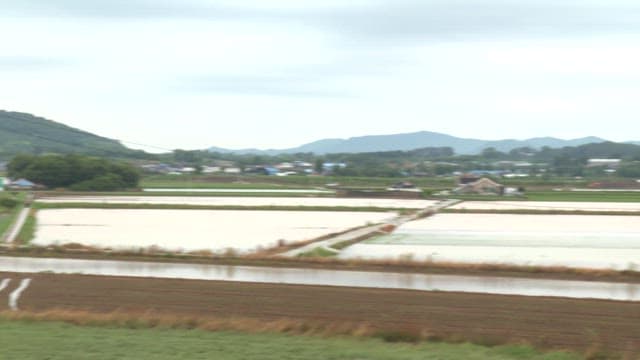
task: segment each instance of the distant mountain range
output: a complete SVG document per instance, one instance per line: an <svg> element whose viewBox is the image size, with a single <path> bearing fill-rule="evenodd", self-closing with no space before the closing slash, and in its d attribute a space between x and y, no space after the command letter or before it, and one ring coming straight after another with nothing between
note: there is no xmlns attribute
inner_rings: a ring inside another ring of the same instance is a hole
<svg viewBox="0 0 640 360"><path fill-rule="evenodd" d="M503 152L507 152L513 149L523 147L531 147L537 149L547 146L553 148L559 148L567 146L578 146L593 143L598 143L608 141L598 137L589 137L567 140L550 137L541 137L522 140L509 139L501 140L486 140L466 138L462 138L440 133L425 131L411 133L354 137L347 139L325 139L316 141L293 148L264 150L256 149L247 149L233 150L215 147L208 148L212 152L247 154L258 154L273 155L281 153L301 153L312 152L317 154L338 153L351 153L389 151L405 151L428 147L452 147L456 154L469 155L477 154L490 147Z"/></svg>
<svg viewBox="0 0 640 360"><path fill-rule="evenodd" d="M478 139L462 138L435 132L422 131L413 133L354 137L347 139L325 139L312 142L298 147L286 149L248 149L234 150L215 147L208 148L211 152L273 155L283 153L306 153L310 152L318 154L394 151L405 151L428 147L452 147L456 154L477 154L487 148L492 147L503 152L507 152L515 148L528 147L539 149L545 146L557 148L605 142L607 140L597 137L587 137L569 140L547 137L534 138L523 140L508 139L491 141ZM37 154L50 153L77 153L87 155L128 158L144 158L150 155L141 151L127 148L118 141L100 136L53 121L26 113L4 111L0 109L0 160L7 160L19 153ZM636 141L628 144L640 145L640 142Z"/></svg>
<svg viewBox="0 0 640 360"><path fill-rule="evenodd" d="M67 126L63 124L25 113L4 111L0 109L0 159L7 160L20 153L34 154L55 153L76 153L80 154L123 158L141 156L142 152L125 147L120 142Z"/></svg>

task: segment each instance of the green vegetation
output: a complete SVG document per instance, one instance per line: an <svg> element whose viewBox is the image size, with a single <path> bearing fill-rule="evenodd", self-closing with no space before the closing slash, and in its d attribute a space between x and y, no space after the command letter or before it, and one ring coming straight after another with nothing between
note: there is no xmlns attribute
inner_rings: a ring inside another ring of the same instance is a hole
<svg viewBox="0 0 640 360"><path fill-rule="evenodd" d="M115 191L111 192L103 191L95 191L91 192L90 196L124 196L147 197L205 197L209 196L218 197L335 197L334 193L321 193L317 194L301 193L283 193L279 192L275 193L267 192L217 192L213 190L204 192L200 191L195 192L189 191L167 191L157 192L130 190L132 191ZM78 191L68 191L43 191L38 193L43 196L77 196L90 195L86 192Z"/></svg>
<svg viewBox="0 0 640 360"><path fill-rule="evenodd" d="M332 257L336 255L336 252L333 252L322 247L317 247L312 250L299 254L298 257Z"/></svg>
<svg viewBox="0 0 640 360"><path fill-rule="evenodd" d="M455 154L451 147L431 147L402 151L386 151L351 153L332 153L321 155L308 152L263 155L218 152L177 150L170 154L161 155L159 159L166 162L188 163L196 165L202 165L214 160L230 162L241 168L301 160L308 163L315 164L314 169L324 164L323 172L341 177L370 177L447 176L457 171L466 172L475 170L525 173L541 177L534 182L544 182L553 177L562 177L566 180L577 176L590 178L602 177L614 181L626 178L637 178L640 173L640 145L606 142L590 143L578 146L569 146L553 148L537 144L538 148L528 147L517 147L505 152L489 147L474 155L470 155L489 145L485 143L476 144L477 150L465 155ZM586 166L589 158L621 159L620 168L616 175L610 173L607 166ZM328 163L347 165L327 167Z"/></svg>
<svg viewBox="0 0 640 360"><path fill-rule="evenodd" d="M542 353L525 346L506 346L486 347L468 344L427 343L417 345L413 344L391 343L376 339L338 338L325 338L310 336L294 336L285 334L265 333L251 334L225 331L209 332L198 330L164 329L137 329L102 327L80 327L58 322L33 322L0 320L2 357L9 359L62 359L66 360L79 359L223 359L229 360L238 359L303 359L307 360L332 359L379 359L392 360L425 359L456 360L460 359L527 360L577 360L579 356L561 352ZM136 328L136 321L130 321L129 325ZM387 341L394 341L393 337L386 336Z"/></svg>
<svg viewBox="0 0 640 360"><path fill-rule="evenodd" d="M115 162L100 158L95 158L70 154L68 155L45 155L41 156L23 155L16 156L8 165L8 175L13 178L26 178L33 182L41 184L51 188L67 187L77 191L109 191L136 187L140 176L136 168L126 163Z"/></svg>
<svg viewBox="0 0 640 360"><path fill-rule="evenodd" d="M15 220L17 216L23 207L23 203L25 195L24 193L0 193L0 240L5 233L11 225Z"/></svg>
<svg viewBox="0 0 640 360"><path fill-rule="evenodd" d="M15 241L20 244L28 244L34 239L36 230L36 220L37 222L36 213L37 209L31 209L29 214L18 235L17 236Z"/></svg>
<svg viewBox="0 0 640 360"><path fill-rule="evenodd" d="M287 181L266 177L252 177L261 182L247 182L233 181L239 178L236 176L215 176L215 177L204 175L183 175L179 176L173 175L154 175L141 178L140 187L145 188L182 188L205 189L254 189L303 190L313 188L324 185L324 183L312 184L311 181L305 181L308 177L287 177ZM268 182L272 180L283 182L281 183ZM242 176L243 181L246 176Z"/></svg>
<svg viewBox="0 0 640 360"><path fill-rule="evenodd" d="M443 196L436 196L439 198L453 198L468 201L537 201L564 202L640 202L640 191L570 191L566 190L562 191L527 191L524 196L515 196L511 197L507 196L477 195L460 195L454 194Z"/></svg>
<svg viewBox="0 0 640 360"><path fill-rule="evenodd" d="M537 192L526 192L526 200L531 201L557 201L580 202L640 202L640 192L626 191L541 191Z"/></svg>
<svg viewBox="0 0 640 360"><path fill-rule="evenodd" d="M334 176L306 176L298 175L282 177L274 176L242 175L183 175L179 176L173 175L152 175L141 178L140 188L192 188L203 189L210 188L233 189L305 189L325 187L329 184L336 184L341 188L374 188L385 189L395 182L385 177ZM454 181L454 177L411 177L402 179L413 183L418 187L434 189L446 189L452 187Z"/></svg>
<svg viewBox="0 0 640 360"><path fill-rule="evenodd" d="M280 206L276 205L256 206L228 205L201 205L179 204L146 204L142 203L138 204L100 203L84 203L80 202L70 203L48 203L36 202L33 207L39 209L54 209L77 208L110 209L164 209L187 210L248 210L271 211L320 211L343 212L380 212L399 211L404 209L377 207L362 207L334 206Z"/></svg>
<svg viewBox="0 0 640 360"><path fill-rule="evenodd" d="M128 149L117 141L102 137L49 120L24 113L0 111L0 159L7 160L20 153L37 154L56 153L60 154L75 153L90 155L129 158L143 158L148 156L144 152Z"/></svg>
<svg viewBox="0 0 640 360"><path fill-rule="evenodd" d="M617 211L613 210L609 211L587 210L546 210L524 209L496 210L494 209L443 209L440 213L451 213L474 214L519 214L542 215L592 215L615 216L640 216L640 211Z"/></svg>

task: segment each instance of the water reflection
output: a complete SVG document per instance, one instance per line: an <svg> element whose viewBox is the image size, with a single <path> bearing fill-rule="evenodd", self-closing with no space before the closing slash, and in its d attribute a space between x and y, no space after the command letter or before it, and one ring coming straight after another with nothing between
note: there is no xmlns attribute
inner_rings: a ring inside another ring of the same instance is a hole
<svg viewBox="0 0 640 360"><path fill-rule="evenodd" d="M115 276L171 278L249 282L362 287L401 289L481 293L512 295L607 299L629 301L640 301L640 284L512 278L393 273L308 269L295 269L241 266L161 263L94 260L31 258L0 257L0 271L13 272L47 272Z"/></svg>

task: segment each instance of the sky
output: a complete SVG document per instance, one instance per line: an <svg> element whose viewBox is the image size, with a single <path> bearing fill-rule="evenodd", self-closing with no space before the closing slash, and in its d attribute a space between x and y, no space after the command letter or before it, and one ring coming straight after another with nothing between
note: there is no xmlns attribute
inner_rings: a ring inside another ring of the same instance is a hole
<svg viewBox="0 0 640 360"><path fill-rule="evenodd" d="M138 147L142 144L168 149L200 149L212 146L231 148L289 148L320 139L425 131L435 131L463 137L495 139L549 136L572 138L594 135L617 141L640 140L640 1L631 0L166 0L0 0L0 109L32 113Z"/></svg>

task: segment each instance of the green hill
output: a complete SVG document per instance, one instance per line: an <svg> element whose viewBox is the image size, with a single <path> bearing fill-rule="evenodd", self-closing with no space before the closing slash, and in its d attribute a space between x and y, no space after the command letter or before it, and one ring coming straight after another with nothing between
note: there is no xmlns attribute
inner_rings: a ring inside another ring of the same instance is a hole
<svg viewBox="0 0 640 360"><path fill-rule="evenodd" d="M144 152L127 148L117 141L102 137L49 120L25 113L0 111L0 159L7 160L19 153L35 154L56 153L76 153L86 155L125 158L138 158L147 156Z"/></svg>

